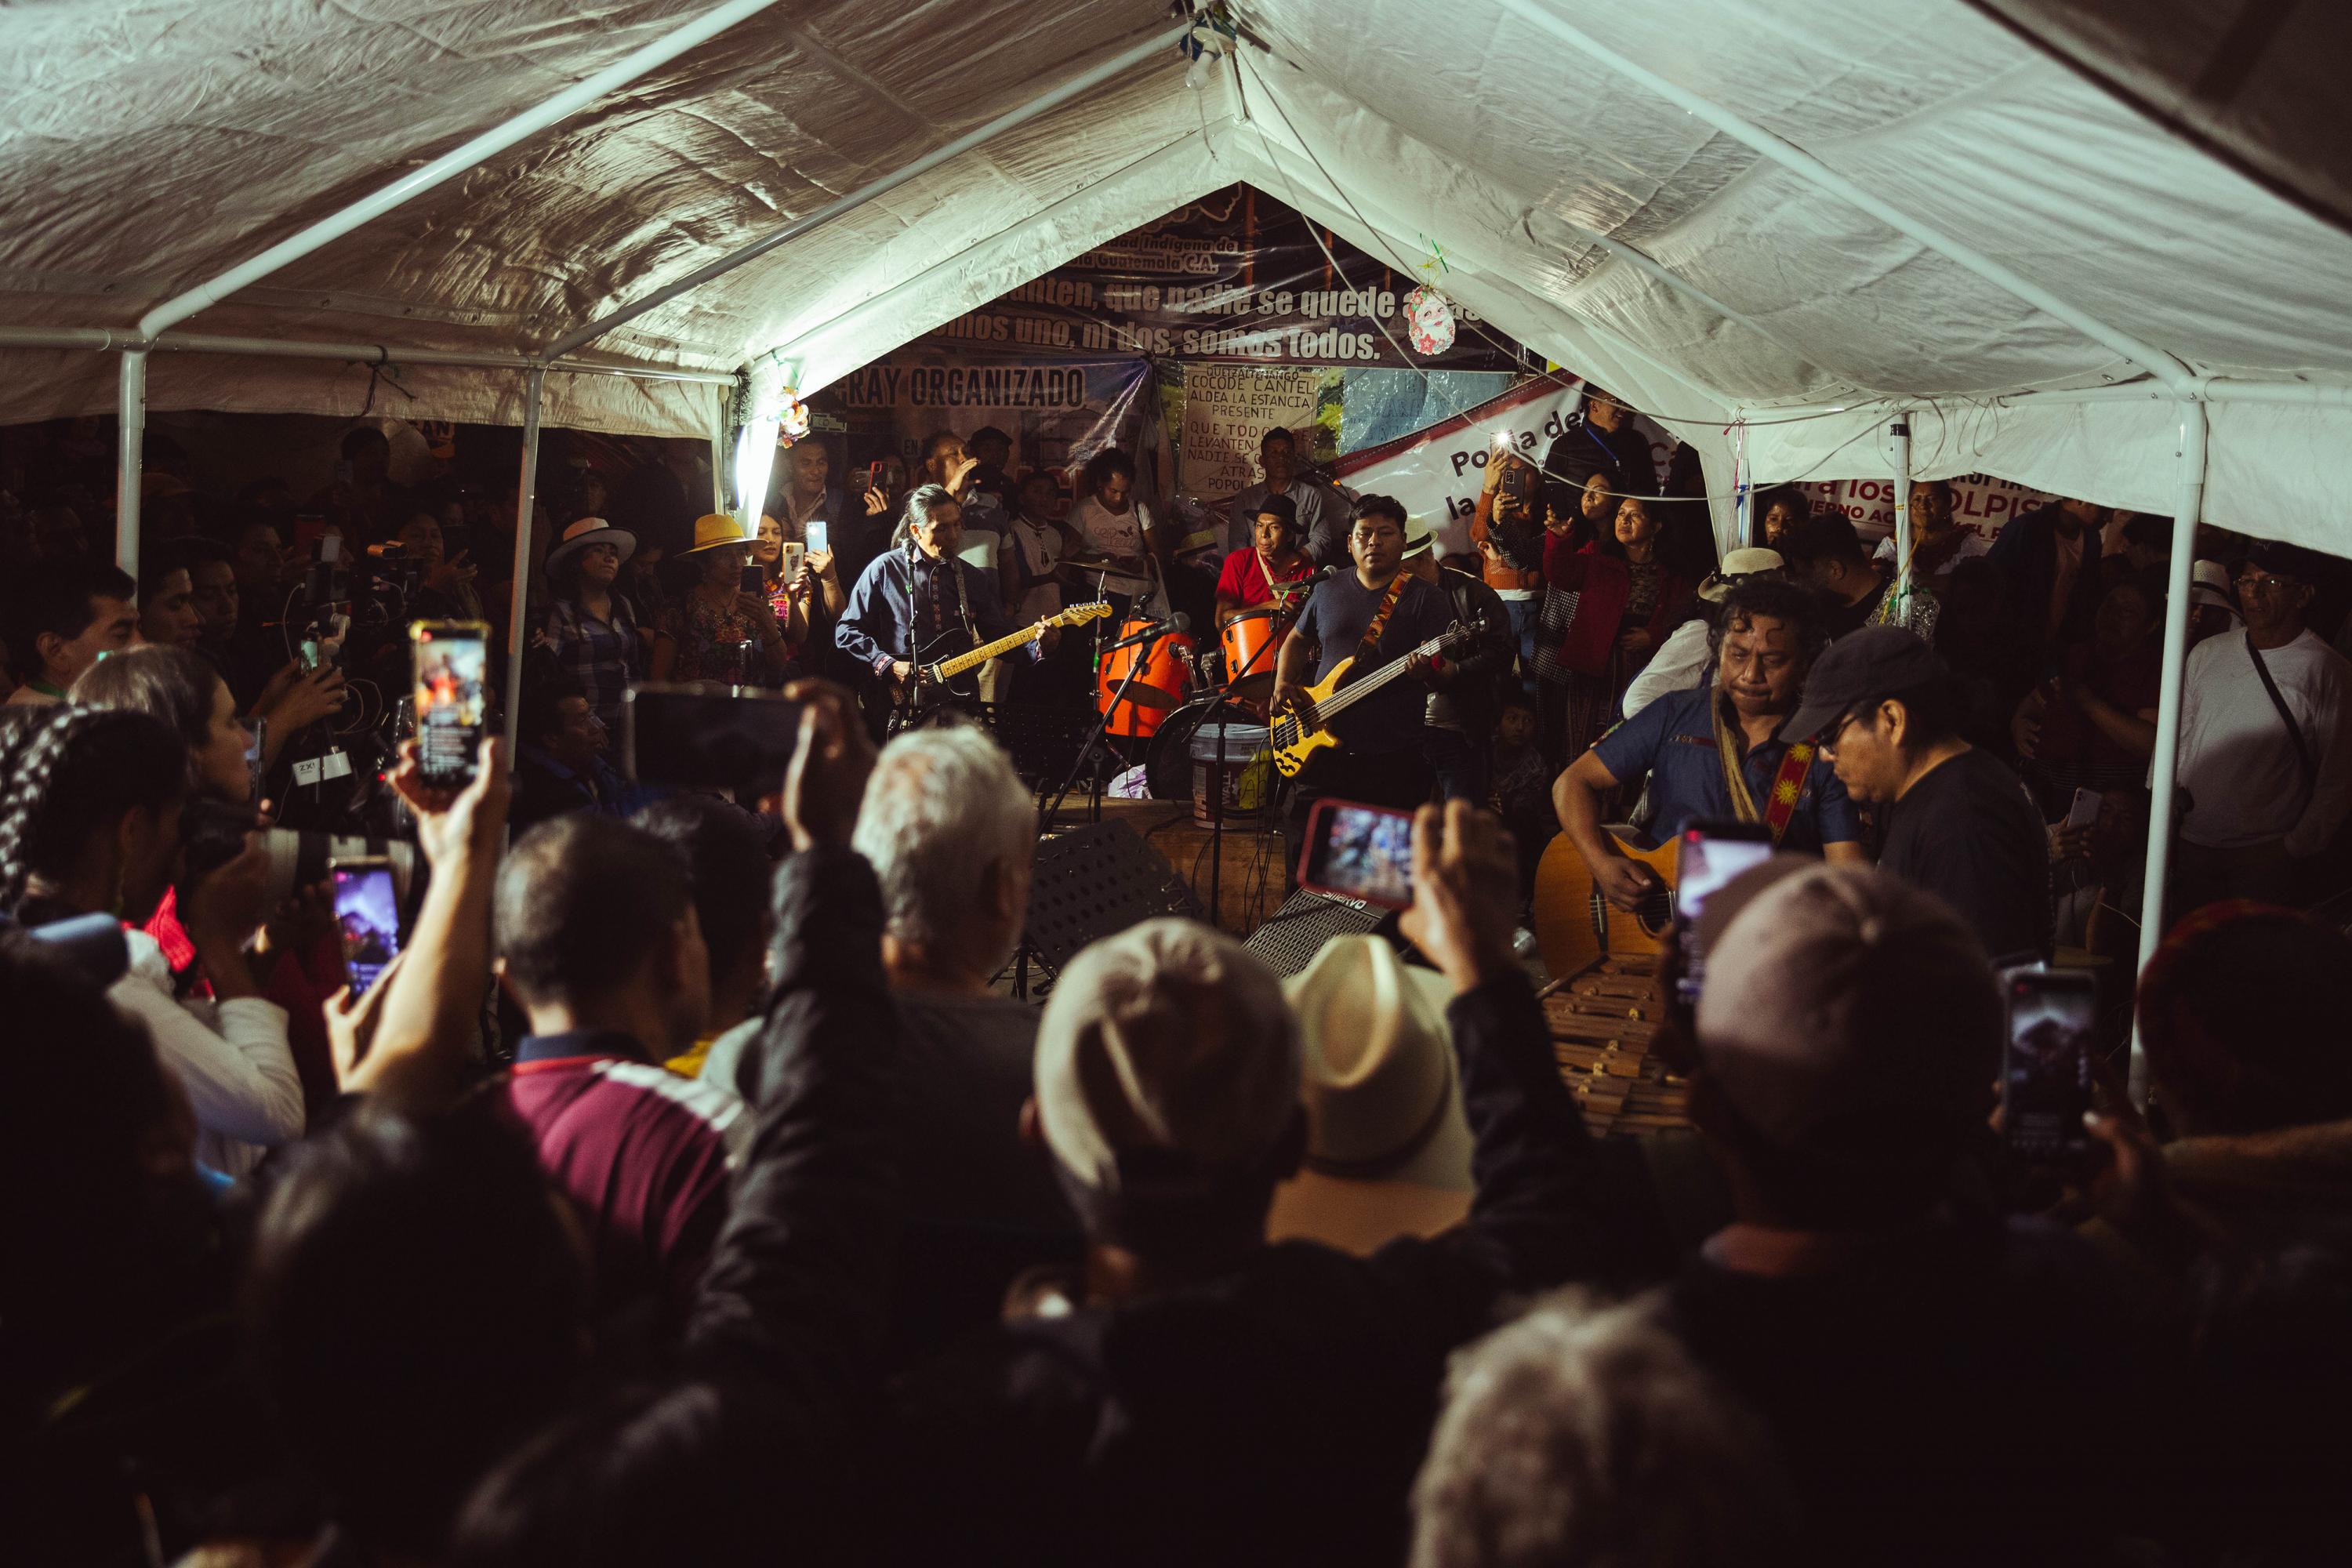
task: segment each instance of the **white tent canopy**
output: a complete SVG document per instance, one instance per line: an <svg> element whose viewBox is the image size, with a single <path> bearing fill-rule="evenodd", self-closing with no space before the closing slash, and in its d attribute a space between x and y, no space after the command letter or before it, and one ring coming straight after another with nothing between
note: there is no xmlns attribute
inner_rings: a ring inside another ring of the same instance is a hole
<svg viewBox="0 0 2352 1568"><path fill-rule="evenodd" d="M1916 409L1911 465L1924 476L1983 468L2061 493L2168 511L2177 500L2175 393L2217 377L2352 388L2352 240L2096 80L1961 0L1244 0L1244 42L1189 85L1161 6L1135 0L779 3L580 111L205 310L182 330L246 337L386 345L420 416L515 422L521 374L487 374L415 363L414 351L529 355L1138 45L1145 58L1066 104L981 145L589 343L581 357L609 363L729 374L771 352L803 393L1136 224L1238 178L1290 201L1373 253L1411 268L1441 246L1455 293L1502 327L1677 425L1728 489L1727 427L1744 418L1742 477L1890 472L1881 426L1889 406ZM68 0L0 18L0 327L131 329L142 311L711 9L708 0L624 4L586 13L541 0L380 0L361 6ZM2321 500L2322 458L2352 428L2345 405L2247 403L2231 379L2212 382L2210 521L2339 548L2341 530ZM364 372L332 361L156 353L152 406L339 412L356 406ZM549 379L545 419L623 431L709 435L715 405L707 386L557 374ZM111 360L89 352L11 353L0 421L111 407ZM1778 140L1917 226L1910 233L1750 144ZM2139 382L2147 395L2127 402L2071 402L2042 394Z"/></svg>

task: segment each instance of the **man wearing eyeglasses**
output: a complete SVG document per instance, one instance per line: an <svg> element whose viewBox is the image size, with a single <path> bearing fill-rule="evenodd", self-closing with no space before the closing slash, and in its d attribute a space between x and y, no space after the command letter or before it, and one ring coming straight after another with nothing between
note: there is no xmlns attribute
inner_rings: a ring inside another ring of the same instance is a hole
<svg viewBox="0 0 2352 1568"><path fill-rule="evenodd" d="M2305 886L2311 860L2328 846L2352 805L2352 749L2346 745L2345 709L2352 688L2352 666L2305 625L2320 567L2318 556L2294 546L2264 540L2256 543L2235 579L2243 627L2214 635L2198 645L2187 659L2177 777L2189 800L2176 860L2176 914L2230 897L2297 905L2321 890Z"/></svg>

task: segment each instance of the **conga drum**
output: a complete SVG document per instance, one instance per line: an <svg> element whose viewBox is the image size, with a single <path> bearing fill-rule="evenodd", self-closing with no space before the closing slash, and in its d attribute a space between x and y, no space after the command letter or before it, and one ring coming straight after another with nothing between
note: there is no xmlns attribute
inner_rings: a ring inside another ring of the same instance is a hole
<svg viewBox="0 0 2352 1568"><path fill-rule="evenodd" d="M1276 654L1286 627L1276 605L1265 605L1242 610L1224 625L1220 634L1231 700L1250 704L1260 712L1274 689Z"/></svg>
<svg viewBox="0 0 2352 1568"><path fill-rule="evenodd" d="M1140 739L1156 732L1168 711L1182 706L1189 689L1193 642L1189 636L1171 633L1105 654L1097 676L1097 710L1108 717L1108 734ZM1154 622L1138 617L1123 623L1119 640L1148 631ZM1113 702L1130 669L1136 671L1123 700Z"/></svg>

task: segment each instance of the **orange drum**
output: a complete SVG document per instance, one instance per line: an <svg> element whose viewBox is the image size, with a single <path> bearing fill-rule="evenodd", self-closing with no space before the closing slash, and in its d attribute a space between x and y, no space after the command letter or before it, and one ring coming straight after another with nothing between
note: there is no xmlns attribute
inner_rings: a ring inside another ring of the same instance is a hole
<svg viewBox="0 0 2352 1568"><path fill-rule="evenodd" d="M1276 653L1286 626L1272 604L1242 610L1222 628L1220 638L1232 700L1247 703L1262 703L1273 693Z"/></svg>
<svg viewBox="0 0 2352 1568"><path fill-rule="evenodd" d="M1097 710L1108 715L1108 734L1138 738L1150 737L1159 729L1168 711L1182 705L1189 689L1194 644L1189 636L1168 633L1150 642L1117 649L1103 656L1097 678ZM1120 639L1147 631L1155 623L1139 617L1126 621L1120 627ZM1125 699L1114 705L1114 695L1139 659L1141 667L1128 688Z"/></svg>

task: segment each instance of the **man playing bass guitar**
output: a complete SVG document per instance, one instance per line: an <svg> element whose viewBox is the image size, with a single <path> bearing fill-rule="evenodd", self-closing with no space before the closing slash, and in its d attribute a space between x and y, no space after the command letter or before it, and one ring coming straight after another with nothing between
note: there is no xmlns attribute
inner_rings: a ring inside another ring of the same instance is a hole
<svg viewBox="0 0 2352 1568"><path fill-rule="evenodd" d="M1434 660L1410 651L1447 633L1453 625L1452 605L1443 590L1402 569L1406 518L1402 506L1392 498L1372 494L1359 501L1347 542L1355 568L1318 583L1277 653L1275 706L1294 708L1342 661L1353 658L1352 680L1400 657L1409 657L1413 675L1428 677ZM1288 836L1296 851L1313 801L1330 796L1409 809L1429 799L1433 780L1423 735L1426 687L1414 680L1398 679L1332 721L1339 745L1318 752L1303 774L1291 808Z"/></svg>
<svg viewBox="0 0 2352 1568"><path fill-rule="evenodd" d="M1556 780L1552 798L1562 829L1608 903L1625 911L1638 909L1653 880L1647 868L1625 857L1602 826L1602 803L1613 791L1648 776L1653 835L1663 844L1695 821L1736 820L1766 825L1776 846L1795 851L1820 851L1831 863L1864 863L1856 813L1831 763L1809 744L1793 746L1778 739L1777 729L1797 709L1804 677L1825 640L1822 611L1813 596L1791 584L1769 579L1742 582L1727 593L1714 634L1717 677L1714 684L1659 699L1602 737Z"/></svg>

